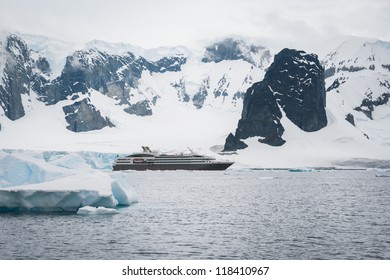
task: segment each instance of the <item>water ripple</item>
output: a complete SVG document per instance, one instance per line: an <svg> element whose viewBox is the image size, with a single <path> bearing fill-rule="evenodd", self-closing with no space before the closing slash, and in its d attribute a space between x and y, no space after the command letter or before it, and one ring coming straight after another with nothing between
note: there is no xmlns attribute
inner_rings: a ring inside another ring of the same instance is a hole
<svg viewBox="0 0 390 280"><path fill-rule="evenodd" d="M237 172L133 172L127 174L129 182L138 191L139 203L119 210L120 214L112 217L82 217L75 215L18 215L0 214L0 242L2 259L390 259L390 231L389 216L390 210L388 181L372 176L371 171L333 171L298 173L282 171L246 171Z"/></svg>

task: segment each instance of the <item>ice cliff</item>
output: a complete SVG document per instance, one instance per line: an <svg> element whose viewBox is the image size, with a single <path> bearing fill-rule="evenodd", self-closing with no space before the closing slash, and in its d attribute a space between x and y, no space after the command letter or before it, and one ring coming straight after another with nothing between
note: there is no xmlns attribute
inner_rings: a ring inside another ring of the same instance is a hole
<svg viewBox="0 0 390 280"><path fill-rule="evenodd" d="M95 207L114 208L118 206L127 206L138 201L134 190L129 185L123 174L113 173L95 168L101 166L104 158L112 158L111 154L95 154L94 158L91 154L59 152L33 152L2 150L0 154L0 212L16 211L21 212L76 212L81 208L88 207ZM98 213L105 212L100 209Z"/></svg>

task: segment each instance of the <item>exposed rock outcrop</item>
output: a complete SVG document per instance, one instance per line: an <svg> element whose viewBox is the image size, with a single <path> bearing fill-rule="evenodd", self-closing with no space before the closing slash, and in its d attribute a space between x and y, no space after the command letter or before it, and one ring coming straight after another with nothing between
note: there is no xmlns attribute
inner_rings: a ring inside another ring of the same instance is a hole
<svg viewBox="0 0 390 280"><path fill-rule="evenodd" d="M30 79L32 72L32 60L28 49L25 43L18 37L14 35L7 36L4 46L0 45L1 50L4 54L5 62L4 69L0 69L4 72L0 82L0 105L4 111L5 115L11 120L19 119L25 115L25 111L22 102L22 95L24 94L28 95L30 87Z"/></svg>
<svg viewBox="0 0 390 280"><path fill-rule="evenodd" d="M207 47L203 59L202 57L202 62L215 62L217 63L226 60L237 60L241 59L250 63L257 67L263 68L270 63L271 57L270 51L266 48L262 46L248 45L242 40L231 38L227 38L219 42L213 44Z"/></svg>
<svg viewBox="0 0 390 280"><path fill-rule="evenodd" d="M284 130L281 121L282 116L284 115L303 131L310 132L319 130L327 125L327 119L325 111L326 101L326 95L324 77L324 71L316 55L310 54L300 51L289 49L284 49L274 57L275 58L265 75L263 81L254 84L245 93L242 115L237 127L235 135L235 139L245 139L251 137L259 137L260 142L275 146L283 145L285 141L282 137ZM224 151L231 151L240 147L229 144L224 147Z"/></svg>
<svg viewBox="0 0 390 280"><path fill-rule="evenodd" d="M101 129L107 126L112 127L114 126L108 118L101 115L100 111L95 108L88 98L85 98L70 105L64 106L63 110L65 114L65 118L68 123L67 129L68 129L74 132L81 132Z"/></svg>

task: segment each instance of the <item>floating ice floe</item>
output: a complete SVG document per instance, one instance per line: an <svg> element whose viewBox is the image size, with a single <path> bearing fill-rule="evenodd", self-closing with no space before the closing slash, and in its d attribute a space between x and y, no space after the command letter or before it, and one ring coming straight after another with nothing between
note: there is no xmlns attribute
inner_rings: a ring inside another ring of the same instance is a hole
<svg viewBox="0 0 390 280"><path fill-rule="evenodd" d="M95 207L89 206L85 206L78 209L77 214L82 215L110 215L119 214L119 211L115 209L103 207L104 206Z"/></svg>
<svg viewBox="0 0 390 280"><path fill-rule="evenodd" d="M43 153L37 152L16 151L8 152L0 151L0 211L55 212L76 212L81 208L88 206L98 209L97 213L99 214L108 209L114 210L118 206L127 206L138 201L134 189L130 187L124 175L119 173L115 173L94 169L79 154L71 153L58 153L49 157Z"/></svg>

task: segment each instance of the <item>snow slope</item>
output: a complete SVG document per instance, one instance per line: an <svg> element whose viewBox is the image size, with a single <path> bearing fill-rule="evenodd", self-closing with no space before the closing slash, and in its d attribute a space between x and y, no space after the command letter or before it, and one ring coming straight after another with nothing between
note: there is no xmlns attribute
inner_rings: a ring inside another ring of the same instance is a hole
<svg viewBox="0 0 390 280"><path fill-rule="evenodd" d="M0 135L2 148L15 149L52 150L85 151L92 151L114 153L126 153L139 150L142 145L148 145L160 149L184 149L188 146L195 148L202 147L206 148L221 141L228 131L233 128L238 118L238 112L219 112L212 108L206 108L201 111L184 104L175 104L168 107L161 107L154 115L147 117L139 117L125 113L115 101L97 91L93 91L90 98L103 115L110 117L116 127L87 132L75 133L67 130L61 106L50 106L46 107L41 102L33 101L31 105L34 109L27 113L27 117L12 121L2 118L2 130ZM62 101L59 105L67 104L71 101Z"/></svg>
<svg viewBox="0 0 390 280"><path fill-rule="evenodd" d="M390 43L378 40L372 39L353 38L341 44L339 48L332 52L325 58L324 63L326 67L334 72L326 81L328 89L328 101L333 107L333 111L337 111L340 115L340 118L349 114L353 115L356 128L373 142L388 147L390 146L390 102L386 102L386 96L390 96Z"/></svg>

